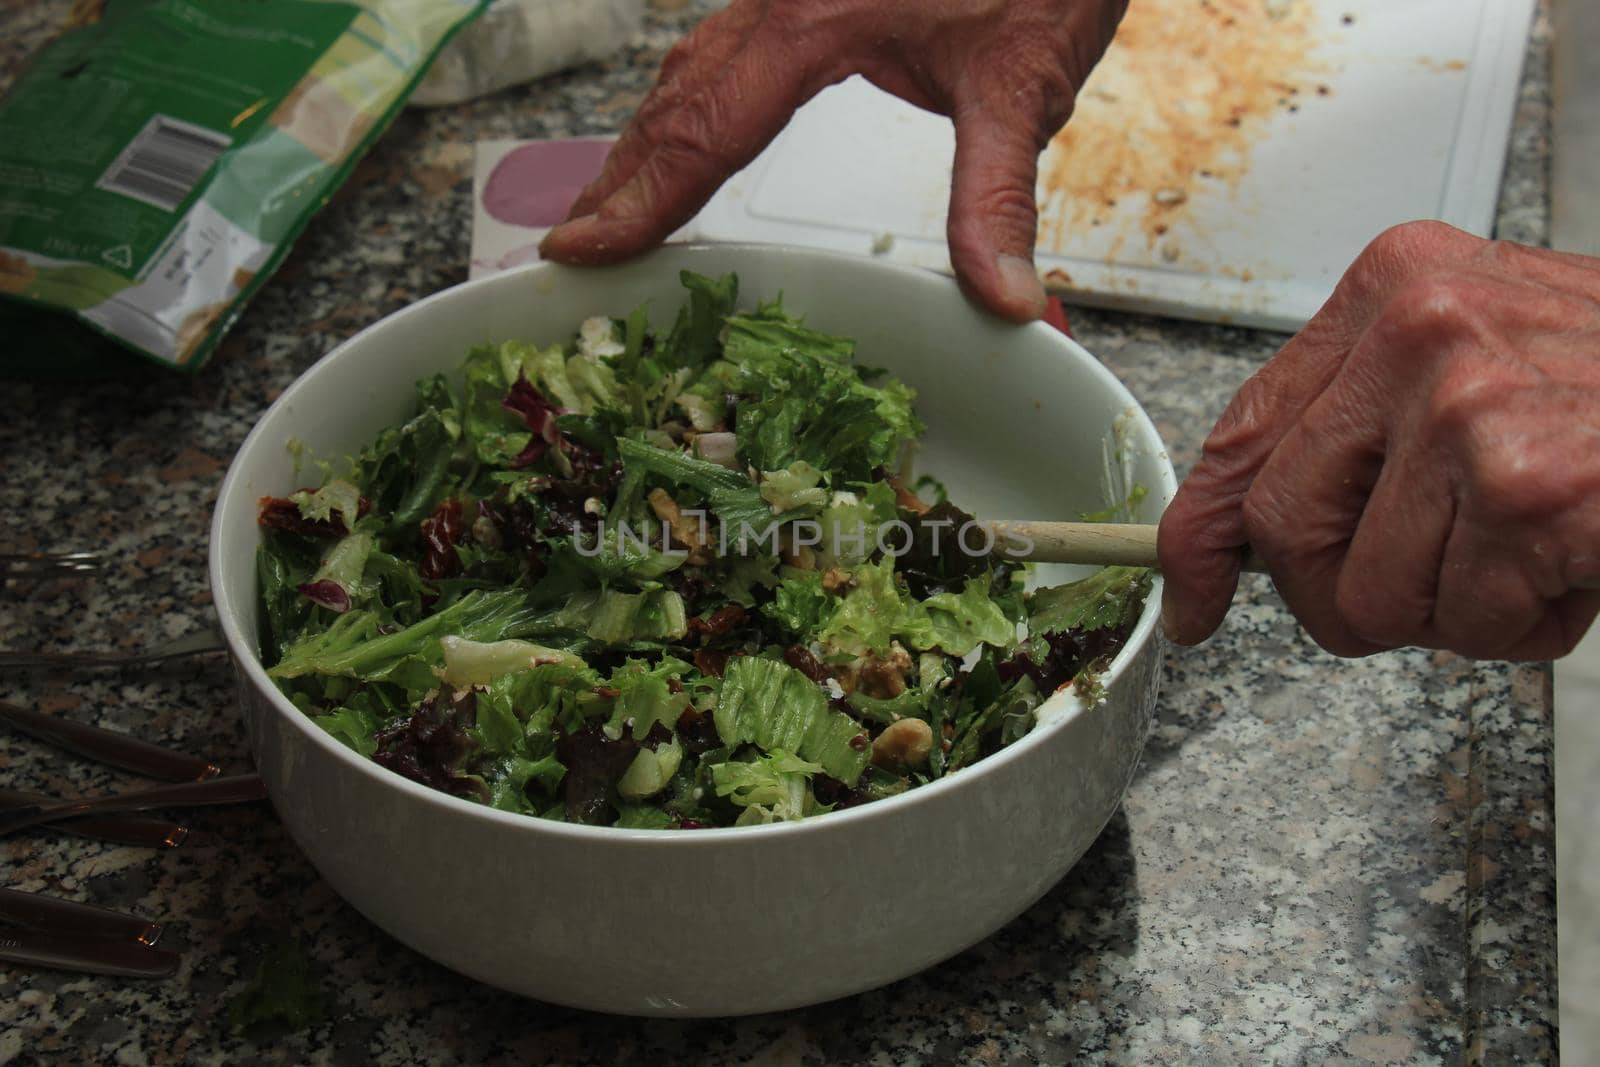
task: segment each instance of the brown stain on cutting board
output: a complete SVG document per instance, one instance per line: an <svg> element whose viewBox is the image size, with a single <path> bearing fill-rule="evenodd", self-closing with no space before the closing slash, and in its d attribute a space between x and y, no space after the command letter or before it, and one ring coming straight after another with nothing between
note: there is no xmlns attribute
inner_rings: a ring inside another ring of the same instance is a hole
<svg viewBox="0 0 1600 1067"><path fill-rule="evenodd" d="M1128 221L1127 206L1136 206L1138 228L1151 248L1190 213L1194 198L1210 189L1234 187L1249 168L1250 149L1266 130L1266 119L1278 111L1293 111L1330 92L1315 58L1317 27L1310 0L1146 0L1131 5L1113 44L1079 95L1075 116L1052 141L1041 161L1040 244L1059 252L1076 231L1089 226Z"/></svg>

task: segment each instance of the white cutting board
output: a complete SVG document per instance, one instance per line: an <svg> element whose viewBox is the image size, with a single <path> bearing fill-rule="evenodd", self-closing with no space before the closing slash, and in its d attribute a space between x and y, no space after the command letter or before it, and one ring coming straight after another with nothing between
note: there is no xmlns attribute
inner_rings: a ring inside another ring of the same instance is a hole
<svg viewBox="0 0 1600 1067"><path fill-rule="evenodd" d="M1484 235L1491 227L1535 0L1137 0L1110 51L1080 94L1076 115L1041 158L1038 264L1050 287L1081 303L1294 330L1315 312L1361 247L1388 225L1415 218L1438 218ZM879 255L898 262L949 271L944 229L954 138L947 120L913 108L856 78L826 91L804 108L768 150L728 184L690 225L696 237L782 242Z"/></svg>

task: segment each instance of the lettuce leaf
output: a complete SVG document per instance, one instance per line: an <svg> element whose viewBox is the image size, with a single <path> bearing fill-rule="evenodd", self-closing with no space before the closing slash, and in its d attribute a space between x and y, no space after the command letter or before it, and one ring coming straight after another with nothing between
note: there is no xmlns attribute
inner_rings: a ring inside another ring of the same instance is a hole
<svg viewBox="0 0 1600 1067"><path fill-rule="evenodd" d="M503 403L521 373L523 351L530 347L512 341L497 346L485 345L472 349L463 367L465 394L461 424L463 437L477 462L492 467L510 467L532 440L533 435L521 415L506 408Z"/></svg>
<svg viewBox="0 0 1600 1067"><path fill-rule="evenodd" d="M897 518L894 490L885 481L876 481L866 485L860 493L844 491L835 492L817 520L821 528L821 542L816 548L819 568L852 567L867 559L877 548L881 527ZM894 547L897 543L886 537L885 547Z"/></svg>
<svg viewBox="0 0 1600 1067"><path fill-rule="evenodd" d="M522 353L521 369L523 375L546 395L552 397L565 412L588 415L601 408L615 407L618 403L619 392L615 371L607 364L590 360L581 355L566 356L560 345L542 349L529 345L519 345L516 349Z"/></svg>
<svg viewBox="0 0 1600 1067"><path fill-rule="evenodd" d="M667 786L677 772L684 754L681 745L675 739L654 749L641 747L631 763L618 780L617 787L619 793L624 799L637 801L658 793Z"/></svg>
<svg viewBox="0 0 1600 1067"><path fill-rule="evenodd" d="M680 272L680 282L689 292L688 302L681 308L674 325L661 349L661 360L669 369L701 367L716 357L719 349L719 337L725 320L734 311L738 294L738 276L730 272L715 279L687 270Z"/></svg>
<svg viewBox="0 0 1600 1067"><path fill-rule="evenodd" d="M836 599L823 589L820 572L812 571L797 571L778 582L773 599L761 607L762 613L779 625L784 631L802 640L808 640L819 631L832 615L837 603Z"/></svg>
<svg viewBox="0 0 1600 1067"><path fill-rule="evenodd" d="M784 469L763 472L759 488L760 496L770 504L774 514L778 515L803 510L815 513L828 503L829 494L824 484L824 473L803 460L798 460Z"/></svg>
<svg viewBox="0 0 1600 1067"><path fill-rule="evenodd" d="M671 829L678 820L673 814L652 803L637 803L624 800L615 804L618 814L614 826L626 829Z"/></svg>
<svg viewBox="0 0 1600 1067"><path fill-rule="evenodd" d="M620 526L604 526L598 538L584 540L581 544L574 538L555 539L551 546L552 555L559 558L559 565L570 564L586 571L595 579L607 586L621 582L635 586L648 585L683 566L689 554L681 550L662 551L659 536L653 543L639 540L632 534L640 532L627 527L629 534L625 537Z"/></svg>
<svg viewBox="0 0 1600 1067"><path fill-rule="evenodd" d="M528 641L515 639L487 642L482 642L446 633L440 639L443 667L439 680L459 688L475 685L486 685L503 674L530 670L546 664L558 663L574 667L584 667L583 659L569 652L554 649Z"/></svg>
<svg viewBox="0 0 1600 1067"><path fill-rule="evenodd" d="M455 483L452 473L461 452L462 426L460 404L443 374L418 381L418 412L403 425L385 431L357 458L357 477L383 530L394 533L413 530L417 522L430 513L438 501L450 495Z"/></svg>
<svg viewBox="0 0 1600 1067"><path fill-rule="evenodd" d="M307 582L318 565L318 558L300 539L265 530L256 557L256 574L262 609L261 652L264 664L270 667L280 659L284 650L312 623L318 612L318 606L299 593L299 587Z"/></svg>
<svg viewBox="0 0 1600 1067"><path fill-rule="evenodd" d="M412 688L419 677L431 678L431 668L444 658L438 638L448 633L480 642L524 635L538 621L538 613L529 607L523 590L509 589L494 592L472 591L441 611L397 632L386 632L383 613L361 608L341 615L325 632L307 634L288 649L268 674L277 679L290 679L310 674L334 675L370 681L392 679L406 667L421 668L421 675L414 669L402 683Z"/></svg>
<svg viewBox="0 0 1600 1067"><path fill-rule="evenodd" d="M734 825L747 825L799 819L816 812L818 807L808 787L809 776L824 770L822 766L779 750L762 755L753 761L726 761L712 766L711 775L717 795L726 797L743 810Z"/></svg>
<svg viewBox="0 0 1600 1067"><path fill-rule="evenodd" d="M868 762L870 746L862 742L866 736L861 725L845 713L830 708L822 690L804 674L780 661L742 655L727 662L713 720L723 744L753 743L765 750L791 752L818 764L831 776L852 786Z"/></svg>
<svg viewBox="0 0 1600 1067"><path fill-rule="evenodd" d="M775 556L764 553L753 553L743 556L728 556L720 560L713 584L732 602L747 608L757 606L756 588L773 589L779 585L778 562Z"/></svg>
<svg viewBox="0 0 1600 1067"><path fill-rule="evenodd" d="M289 499L297 505L301 517L312 522L332 522L335 514L339 515L345 529L353 528L359 515L360 489L353 483L344 479L332 479L315 491L299 491L291 494Z"/></svg>
<svg viewBox="0 0 1600 1067"><path fill-rule="evenodd" d="M987 694L987 686L977 690L969 677L964 719L957 726L951 749L945 756L946 771L953 771L969 764L981 755L984 739L987 735L998 734L995 747L1010 743L1031 728L1034 712L1043 701L1043 696L1030 677L1024 676L992 695Z"/></svg>
<svg viewBox="0 0 1600 1067"><path fill-rule="evenodd" d="M1005 649L1016 642L1016 626L990 594L990 579L987 575L968 579L960 593L940 593L920 602L908 595L897 582L893 559L885 556L876 563L864 563L852 570L852 586L818 632L817 639L835 656L884 656L890 652L893 639L900 638L909 648L920 651L936 649L957 657L965 656L984 643Z"/></svg>
<svg viewBox="0 0 1600 1067"><path fill-rule="evenodd" d="M684 676L691 668L689 663L671 656L663 656L653 667L638 659L629 659L612 673L604 685L617 691L610 719L602 729L608 737L618 738L631 723L631 736L638 741L643 741L657 722L671 730L689 703L689 694L685 691L672 692L671 682Z"/></svg>
<svg viewBox="0 0 1600 1067"><path fill-rule="evenodd" d="M699 492L727 530L730 545L738 543L745 537L760 539L777 520L755 484L742 473L683 453L660 449L636 440L622 440L618 446L627 471L640 470L675 485L687 486Z"/></svg>
<svg viewBox="0 0 1600 1067"><path fill-rule="evenodd" d="M336 612L342 613L369 600L376 591L376 583L363 581L366 567L375 547L375 538L370 533L356 532L347 535L335 543L323 558L317 570L299 589L304 595Z"/></svg>
<svg viewBox="0 0 1600 1067"><path fill-rule="evenodd" d="M477 709L480 731L488 720L494 723L480 739L492 753L518 752L526 756L541 756L551 750L557 726L570 732L583 726L589 712L603 712L603 704L593 691L600 683L598 674L585 665L568 662L542 664L531 669L500 675L477 693Z"/></svg>
<svg viewBox="0 0 1600 1067"><path fill-rule="evenodd" d="M862 719L888 725L900 719L911 717L926 718L926 696L921 687L912 687L891 698L873 697L859 691L851 693L846 700Z"/></svg>
<svg viewBox="0 0 1600 1067"><path fill-rule="evenodd" d="M552 795L565 776L565 768L552 753L535 760L516 755L510 755L492 765L483 776L490 789L490 805L501 810L533 815L539 810L529 795L529 786L533 784L544 797Z"/></svg>
<svg viewBox="0 0 1600 1067"><path fill-rule="evenodd" d="M613 645L638 641L680 639L687 634L687 618L682 595L670 590L630 593L609 589L599 594L594 603L592 616L585 632L594 640Z"/></svg>
<svg viewBox="0 0 1600 1067"><path fill-rule="evenodd" d="M1091 631L1126 626L1136 619L1151 586L1151 574L1146 568L1107 567L1080 581L1037 590L1028 599L1030 611L1028 626L1031 636L1069 630Z"/></svg>
<svg viewBox="0 0 1600 1067"><path fill-rule="evenodd" d="M362 709L343 707L329 713L313 716L313 721L324 730L363 756L369 758L378 747L373 735L381 724L375 715Z"/></svg>
<svg viewBox="0 0 1600 1067"><path fill-rule="evenodd" d="M868 386L849 361L854 342L812 331L774 305L767 305L755 314L728 317L723 357L738 367L737 392L747 398L738 406L735 427L743 457L760 470L780 470L800 460L843 480L866 480L877 466L896 466L903 445L921 433L922 425L912 410L913 391L896 381L880 387Z"/></svg>
<svg viewBox="0 0 1600 1067"><path fill-rule="evenodd" d="M852 572L852 586L817 634L817 639L827 650L839 656L850 657L888 654L894 636L905 614L905 606L895 580L893 559L886 556L877 563L863 563Z"/></svg>
<svg viewBox="0 0 1600 1067"><path fill-rule="evenodd" d="M906 617L896 629L909 647L919 650L938 649L952 656L964 657L983 643L1004 649L1016 641L1016 625L990 596L990 582L986 576L967 579L961 593L939 593L919 603L913 602L907 606Z"/></svg>

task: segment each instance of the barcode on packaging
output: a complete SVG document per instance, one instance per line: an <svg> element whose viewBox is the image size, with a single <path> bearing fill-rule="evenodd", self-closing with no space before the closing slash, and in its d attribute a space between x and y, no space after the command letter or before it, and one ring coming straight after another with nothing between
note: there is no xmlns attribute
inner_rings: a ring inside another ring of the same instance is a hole
<svg viewBox="0 0 1600 1067"><path fill-rule="evenodd" d="M111 164L95 184L99 188L126 196L168 212L176 210L232 140L223 134L163 115L154 115Z"/></svg>

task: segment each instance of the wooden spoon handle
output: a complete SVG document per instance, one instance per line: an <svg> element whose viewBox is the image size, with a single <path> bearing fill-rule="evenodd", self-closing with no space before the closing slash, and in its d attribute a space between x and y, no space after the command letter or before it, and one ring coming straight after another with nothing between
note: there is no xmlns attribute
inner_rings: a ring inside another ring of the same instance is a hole
<svg viewBox="0 0 1600 1067"><path fill-rule="evenodd" d="M994 531L998 553L1011 558L1046 563L1156 567L1158 563L1156 548L1158 526L1151 524L1131 524L1005 520L994 520L985 524ZM1253 553L1246 553L1244 570L1265 572L1265 567Z"/></svg>
<svg viewBox="0 0 1600 1067"><path fill-rule="evenodd" d="M996 536L996 553L1014 559L1045 563L1158 567L1156 545L1157 525L1013 520L992 520L984 523ZM1246 550L1241 568L1246 572L1267 573L1266 565L1254 552ZM1600 579L1577 582L1577 589L1600 589Z"/></svg>

